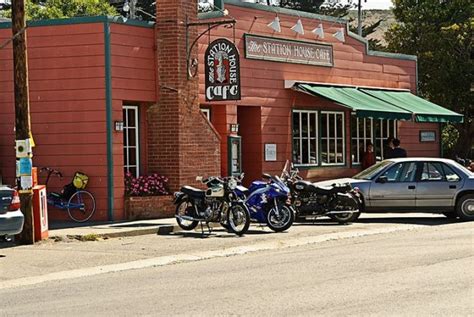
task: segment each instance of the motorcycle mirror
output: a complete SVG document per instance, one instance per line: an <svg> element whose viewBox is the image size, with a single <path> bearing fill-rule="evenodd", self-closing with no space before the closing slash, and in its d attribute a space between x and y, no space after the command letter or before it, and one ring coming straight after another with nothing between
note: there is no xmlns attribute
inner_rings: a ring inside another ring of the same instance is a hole
<svg viewBox="0 0 474 317"><path fill-rule="evenodd" d="M196 181L198 181L202 182L203 178L202 176L197 176L196 179Z"/></svg>

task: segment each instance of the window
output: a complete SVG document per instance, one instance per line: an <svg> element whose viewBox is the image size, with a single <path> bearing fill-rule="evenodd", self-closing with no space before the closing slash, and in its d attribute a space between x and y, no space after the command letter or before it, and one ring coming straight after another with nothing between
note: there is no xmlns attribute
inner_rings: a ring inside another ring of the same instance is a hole
<svg viewBox="0 0 474 317"><path fill-rule="evenodd" d="M446 179L449 182L457 182L461 180L461 179L458 174L455 173L452 168L445 164L442 164Z"/></svg>
<svg viewBox="0 0 474 317"><path fill-rule="evenodd" d="M441 181L445 180L443 168L441 164L442 163L434 162L426 162L423 164L423 168L421 177L421 181Z"/></svg>
<svg viewBox="0 0 474 317"><path fill-rule="evenodd" d="M323 111L321 114L321 163L325 165L345 164L345 154L344 121L344 113L340 112L329 112Z"/></svg>
<svg viewBox="0 0 474 317"><path fill-rule="evenodd" d="M318 115L317 111L305 111L295 110L293 113L293 161L295 164L308 165L318 165Z"/></svg>
<svg viewBox="0 0 474 317"><path fill-rule="evenodd" d="M368 142L372 142L374 145L374 149L377 160L382 160L384 156L385 141L389 137L397 137L397 120L390 120L366 118L358 118L354 115L352 115L351 122L351 132L352 164L360 164Z"/></svg>
<svg viewBox="0 0 474 317"><path fill-rule="evenodd" d="M397 164L390 168L384 173L381 175L387 177L387 182L414 182L415 178L416 170L416 162L408 162L406 163L401 163Z"/></svg>
<svg viewBox="0 0 474 317"><path fill-rule="evenodd" d="M205 115L209 122L210 120L211 122L211 112L210 108L202 108L200 109L203 114Z"/></svg>
<svg viewBox="0 0 474 317"><path fill-rule="evenodd" d="M138 177L139 175L139 144L138 121L138 106L123 105L123 114L124 126L123 130L124 158L124 169L125 173L130 172L133 176Z"/></svg>

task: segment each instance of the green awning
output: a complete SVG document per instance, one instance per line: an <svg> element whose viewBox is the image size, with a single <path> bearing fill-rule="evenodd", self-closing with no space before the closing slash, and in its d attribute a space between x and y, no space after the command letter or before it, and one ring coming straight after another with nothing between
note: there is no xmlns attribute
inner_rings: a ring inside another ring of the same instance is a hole
<svg viewBox="0 0 474 317"><path fill-rule="evenodd" d="M392 91L369 89L359 89L363 92L382 101L386 102L406 110L412 112L417 122L433 122L437 123L444 122L463 122L463 115L457 113L421 98L414 95L406 91Z"/></svg>
<svg viewBox="0 0 474 317"><path fill-rule="evenodd" d="M313 95L317 95L333 101L341 105L351 109L355 112L357 117L368 117L376 119L389 119L408 120L412 119L412 113L409 111L377 98L375 98L352 87L335 87L298 83L292 88Z"/></svg>

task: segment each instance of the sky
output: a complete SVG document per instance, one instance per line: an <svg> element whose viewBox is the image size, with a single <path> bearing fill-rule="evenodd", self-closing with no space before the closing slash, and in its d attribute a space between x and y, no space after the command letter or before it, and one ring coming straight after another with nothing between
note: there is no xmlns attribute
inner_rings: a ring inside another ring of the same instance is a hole
<svg viewBox="0 0 474 317"><path fill-rule="evenodd" d="M392 5L392 4L391 0L366 0L366 2L365 3L364 0L362 2L362 8L365 9L389 9ZM357 3L357 0L353 0L353 3Z"/></svg>

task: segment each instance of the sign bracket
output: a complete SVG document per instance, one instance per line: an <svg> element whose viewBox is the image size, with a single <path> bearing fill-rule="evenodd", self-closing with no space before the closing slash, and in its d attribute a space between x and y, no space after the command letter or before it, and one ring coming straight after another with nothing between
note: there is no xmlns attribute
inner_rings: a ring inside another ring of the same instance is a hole
<svg viewBox="0 0 474 317"><path fill-rule="evenodd" d="M188 16L186 16L186 51L187 57L186 55L187 67L187 74L188 80L193 78L197 75L198 63L198 58L191 58L191 53L198 40L204 35L209 32L213 29L219 26L224 25L228 25L234 29L234 43L235 41L235 26L236 20L232 19L209 22L188 22ZM189 27L201 26L203 25L207 25L207 29L202 32L193 40L191 44L189 44L190 39L189 36Z"/></svg>

